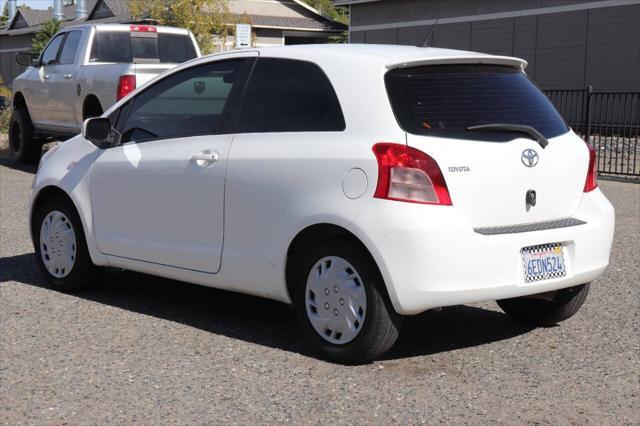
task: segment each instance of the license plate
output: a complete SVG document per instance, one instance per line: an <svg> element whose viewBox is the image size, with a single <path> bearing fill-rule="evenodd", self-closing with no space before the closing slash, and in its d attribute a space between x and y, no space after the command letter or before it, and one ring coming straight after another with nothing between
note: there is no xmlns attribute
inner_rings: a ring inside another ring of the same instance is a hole
<svg viewBox="0 0 640 426"><path fill-rule="evenodd" d="M566 270L563 255L563 248L561 243L546 244L522 248L521 253L523 263L525 280L527 282L531 282L544 280L566 276Z"/></svg>

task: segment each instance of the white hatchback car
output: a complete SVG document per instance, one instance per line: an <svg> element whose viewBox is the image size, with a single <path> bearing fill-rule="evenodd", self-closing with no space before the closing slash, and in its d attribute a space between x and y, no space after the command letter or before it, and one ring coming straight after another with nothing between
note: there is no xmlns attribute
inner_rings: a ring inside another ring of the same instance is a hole
<svg viewBox="0 0 640 426"><path fill-rule="evenodd" d="M248 50L197 58L165 73L124 98L102 116L85 121L83 133L44 155L34 182L30 213L32 235L39 265L54 288L70 292L92 282L101 265L122 268L292 303L307 342L324 358L349 364L379 357L396 342L403 317L439 307L494 299L514 319L536 325L554 324L575 314L586 298L589 286L608 266L614 226L614 209L597 187L594 151L570 130L548 100L526 77L524 60L461 51L395 46L357 45L316 45Z"/></svg>

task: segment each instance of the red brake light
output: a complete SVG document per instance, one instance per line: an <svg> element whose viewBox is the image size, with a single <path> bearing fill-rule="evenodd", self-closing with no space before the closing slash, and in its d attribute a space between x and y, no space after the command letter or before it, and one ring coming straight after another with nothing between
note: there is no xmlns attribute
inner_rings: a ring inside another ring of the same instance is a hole
<svg viewBox="0 0 640 426"><path fill-rule="evenodd" d="M136 88L136 77L133 75L122 75L119 79L117 90L117 100L120 100Z"/></svg>
<svg viewBox="0 0 640 426"><path fill-rule="evenodd" d="M379 143L372 146L377 159L379 172L377 185L374 197L393 200L426 204L452 205L450 195L445 180L437 163L433 158L421 151L405 145L388 143Z"/></svg>
<svg viewBox="0 0 640 426"><path fill-rule="evenodd" d="M150 32L157 33L157 29L155 26L145 25L130 25L130 31L133 32Z"/></svg>
<svg viewBox="0 0 640 426"><path fill-rule="evenodd" d="M589 192L593 190L598 187L597 178L597 169L596 152L594 148L590 143L586 142L586 144L589 150L589 162L587 174L583 192Z"/></svg>

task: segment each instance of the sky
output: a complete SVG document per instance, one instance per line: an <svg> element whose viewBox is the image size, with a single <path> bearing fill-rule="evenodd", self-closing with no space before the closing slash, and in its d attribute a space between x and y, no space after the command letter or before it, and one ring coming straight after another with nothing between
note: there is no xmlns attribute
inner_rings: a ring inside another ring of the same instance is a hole
<svg viewBox="0 0 640 426"><path fill-rule="evenodd" d="M18 0L17 3L19 6L25 4L29 6L34 9L46 9L53 6L53 0ZM0 0L0 12L4 6L7 0Z"/></svg>

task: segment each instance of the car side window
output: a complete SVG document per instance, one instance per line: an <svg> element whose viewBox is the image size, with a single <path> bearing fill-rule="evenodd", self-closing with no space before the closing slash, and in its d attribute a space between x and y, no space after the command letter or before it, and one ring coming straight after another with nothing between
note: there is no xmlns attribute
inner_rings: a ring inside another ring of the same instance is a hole
<svg viewBox="0 0 640 426"><path fill-rule="evenodd" d="M47 65L56 61L59 49L61 45L65 35L64 33L56 36L49 44L43 52L41 62L43 65Z"/></svg>
<svg viewBox="0 0 640 426"><path fill-rule="evenodd" d="M238 121L238 133L271 132L302 132L325 131L341 131L345 129L345 122L338 98L328 78L318 65L306 61L271 58L260 58L257 62L247 86Z"/></svg>
<svg viewBox="0 0 640 426"><path fill-rule="evenodd" d="M242 81L240 77L246 59L234 59L192 67L166 78L135 97L122 132L122 143L133 141L142 142L150 140L210 134L218 134L222 132L223 116L228 108L233 88Z"/></svg>
<svg viewBox="0 0 640 426"><path fill-rule="evenodd" d="M117 130L117 131L121 132L126 120L129 109L131 105L132 101L129 101L118 110L118 113L114 121L116 122L111 122L111 126Z"/></svg>
<svg viewBox="0 0 640 426"><path fill-rule="evenodd" d="M110 125L113 129L115 129L120 132L126 118L128 110L131 104L131 100L126 103L119 108L110 113L107 117L109 119Z"/></svg>
<svg viewBox="0 0 640 426"><path fill-rule="evenodd" d="M60 57L59 64L74 64L76 55L82 34L82 31L70 31L67 36L64 43Z"/></svg>

